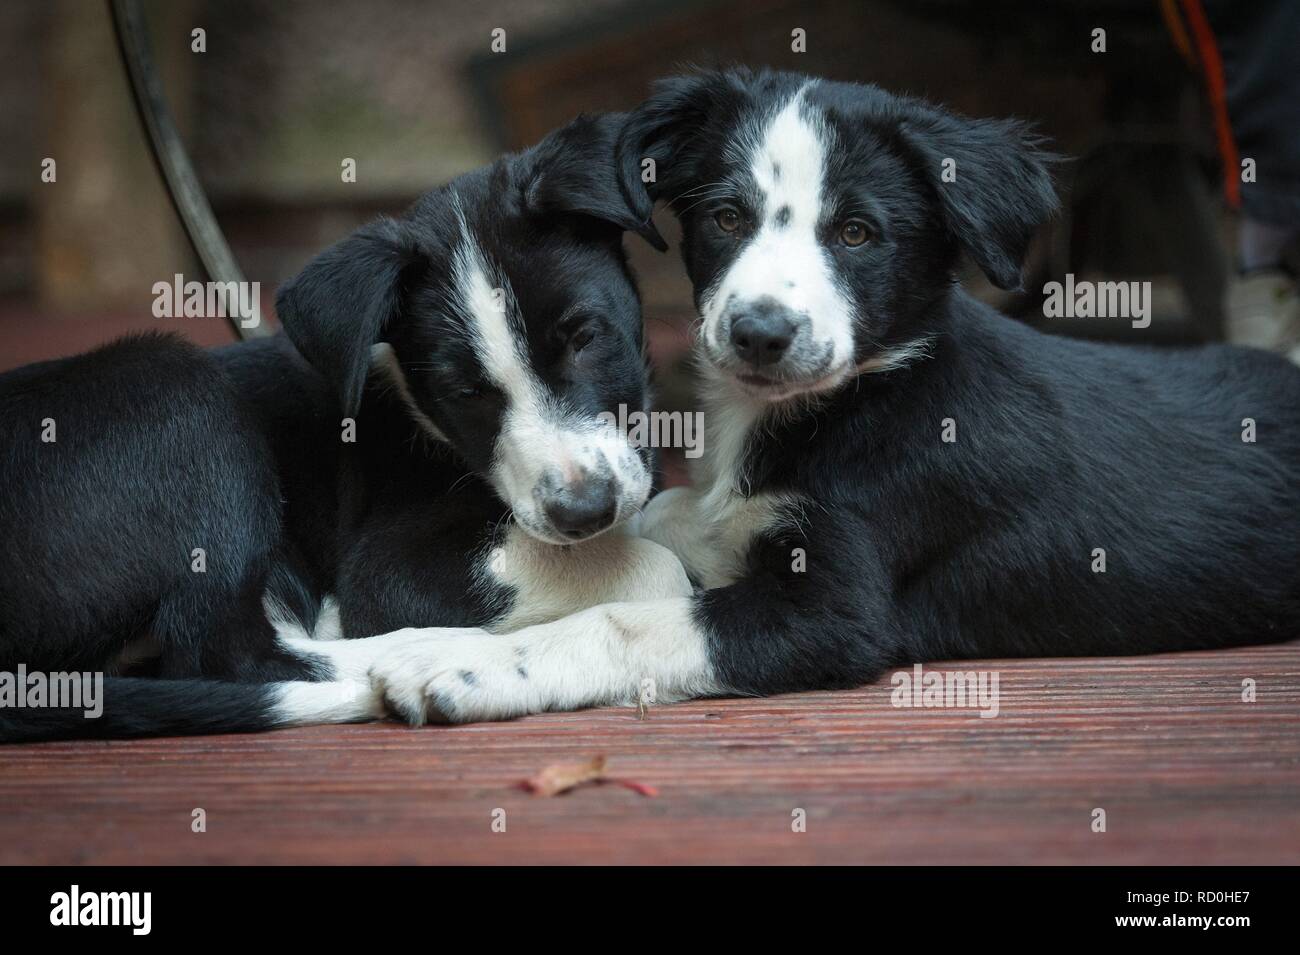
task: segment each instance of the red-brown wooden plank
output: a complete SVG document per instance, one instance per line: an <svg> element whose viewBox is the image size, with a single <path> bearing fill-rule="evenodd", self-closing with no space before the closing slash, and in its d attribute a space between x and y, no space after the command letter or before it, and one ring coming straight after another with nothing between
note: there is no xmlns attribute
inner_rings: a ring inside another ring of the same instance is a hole
<svg viewBox="0 0 1300 955"><path fill-rule="evenodd" d="M54 863L805 862L944 863L1292 863L1300 861L1300 643L1281 646L1140 658L966 663L947 667L996 669L1000 675L1000 716L981 720L974 711L895 709L887 680L863 690L653 707L644 721L623 709L544 715L508 723L414 730L395 725L309 728L261 735L0 747L0 863ZM552 762L579 760L606 754L612 773L658 787L658 799L607 785L545 800L514 789L514 784ZM207 811L207 833L189 830L194 807ZM1107 809L1107 833L1091 832L1091 812ZM1257 702L1242 702L1242 679L1257 680ZM506 809L506 833L491 832L492 811ZM807 832L791 832L791 812L806 810Z"/></svg>

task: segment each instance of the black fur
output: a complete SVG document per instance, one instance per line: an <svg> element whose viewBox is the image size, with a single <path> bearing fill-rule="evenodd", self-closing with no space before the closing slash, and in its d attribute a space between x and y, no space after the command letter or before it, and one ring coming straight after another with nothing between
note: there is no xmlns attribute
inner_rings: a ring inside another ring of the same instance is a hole
<svg viewBox="0 0 1300 955"><path fill-rule="evenodd" d="M952 272L963 247L999 286L1014 287L1031 232L1055 207L1047 156L1018 123L968 119L867 86L821 82L807 93L835 134L826 176L829 227L842 203L871 218L874 239L861 249L826 248L836 275L856 305L855 358L865 360L892 343L931 338L930 356L893 371L860 375L827 397L794 401L755 430L735 485L743 495L788 494L800 499L786 527L757 537L739 582L698 595L695 611L722 684L736 693L764 693L860 685L894 665L956 657L1143 653L1261 643L1297 636L1300 612L1300 371L1276 355L1223 345L1176 352L1099 345L1043 335L972 300L956 284ZM646 216L655 197L666 199L683 222L683 255L698 298L726 268L737 244L713 222L715 203L698 200L704 185L743 177L728 149L808 80L794 74L733 71L671 78L631 115L620 141L619 163L629 200ZM645 191L638 176L642 157L655 158L659 180ZM939 185L943 157L957 158L958 183ZM1093 573L1093 548L1106 550L1106 572ZM1242 441L1244 418L1257 422L1257 441ZM942 441L944 419L956 422L956 443ZM807 551L806 571L793 569L794 548Z"/></svg>
<svg viewBox="0 0 1300 955"><path fill-rule="evenodd" d="M57 708L7 711L0 708L0 742L16 743L70 739L118 739L172 735L192 735L260 731L281 725L270 686L264 684L190 680L108 677L103 682L103 714L90 720L81 709Z"/></svg>
<svg viewBox="0 0 1300 955"><path fill-rule="evenodd" d="M276 298L284 335L204 353L170 336L150 335L127 339L81 356L21 368L0 377L0 669L111 671L127 643L145 637L158 653L149 670L167 680L109 678L102 719L42 709L0 711L0 740L246 730L276 725L267 682L330 678L278 648L261 604L265 593L309 627L326 592L338 596L346 636L366 636L409 626L485 625L509 608L514 595L475 576L476 563L502 532L509 513L486 479L501 407L493 393L463 394L479 385L477 359L458 321L448 284L462 216L517 293L531 365L561 403L587 413L647 404L639 301L620 243L624 228L650 234L623 201L610 161L619 118L584 116L537 145L431 192L401 218L376 221L318 256ZM390 343L419 408L450 440L442 444L425 433L391 382L368 374L372 345ZM580 326L597 332L579 356L569 344ZM45 418L56 420L57 442L40 441ZM206 551L206 573L190 569L195 547ZM345 418L355 423L355 443L343 441ZM237 688L198 681L202 678L246 684Z"/></svg>
<svg viewBox="0 0 1300 955"><path fill-rule="evenodd" d="M260 600L279 544L279 486L271 453L235 389L211 356L171 336L147 335L125 339L81 356L28 366L0 376L0 485L0 534L6 542L0 553L0 670L11 671L18 663L45 670L99 670L134 640L149 638L158 646L160 675L262 682L300 676L302 665L275 652ZM54 423L53 441L42 441L46 418Z"/></svg>
<svg viewBox="0 0 1300 955"><path fill-rule="evenodd" d="M321 369L363 367L376 340L391 343L417 406L450 440L450 446L426 438L388 382L371 380L356 412L356 445L339 444L340 419L316 404L312 415L321 429L305 446L306 456L283 460L281 471L303 477L318 472L318 447L327 444L344 457L338 464L337 502L331 507L327 488L311 489L299 519L305 526L337 513L338 526L308 527L293 536L303 554L335 556L334 561L315 561L313 579L331 582L341 605L346 635L369 635L409 626L479 626L507 610L511 594L483 589L471 570L506 524L508 509L486 483L504 400L482 381L477 355L450 298L449 258L458 238L457 208L465 216L519 299L531 367L559 400L592 416L623 404L635 409L646 407L647 392L639 300L621 246L622 229L633 224L609 171L616 122L604 117L579 119L521 157L510 157L427 195L400 221L385 223L380 236L365 229L319 257L279 294L276 305L289 335ZM382 303L384 312L359 322L350 338L317 333L347 323L356 287L366 287L366 301ZM581 326L599 331L577 357L568 344ZM279 377L272 369L252 368L240 379L249 385ZM597 185L581 193L583 167L592 168ZM386 282L400 285L400 294L389 296ZM273 399L259 405L277 417Z"/></svg>

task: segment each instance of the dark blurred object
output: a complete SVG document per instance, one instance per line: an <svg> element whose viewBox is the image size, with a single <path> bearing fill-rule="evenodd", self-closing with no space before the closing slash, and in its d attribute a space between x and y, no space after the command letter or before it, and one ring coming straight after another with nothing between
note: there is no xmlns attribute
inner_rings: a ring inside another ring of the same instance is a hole
<svg viewBox="0 0 1300 955"><path fill-rule="evenodd" d="M202 263L208 280L221 283L242 283L245 279L214 217L208 200L195 174L167 104L150 46L148 31L138 0L109 0L120 56L131 83L134 103L160 174L164 179L172 205L183 225L192 247ZM267 325L241 322L232 311L229 322L238 337L248 339L270 335Z"/></svg>
<svg viewBox="0 0 1300 955"><path fill-rule="evenodd" d="M1071 0L1067 2L912 0L664 0L487 0L478 4L372 0L361 15L349 0L179 0L143 0L170 105L221 226L248 278L262 282L264 299L314 253L376 214L400 212L419 193L509 148L530 142L580 111L629 108L644 96L654 78L686 64L771 66L909 91L973 115L1015 115L1036 121L1058 151L1078 159L1060 170L1067 214L1036 243L1026 278L1031 292L1062 273L1154 279L1162 306L1146 339L1191 337L1211 320L1223 265L1211 254L1226 222L1206 184L1215 165L1213 139L1195 74L1182 63L1161 20L1159 0ZM133 327L158 327L149 313L151 284L193 266L148 159L113 52L103 5L63 0L47 6L34 2L0 6L0 75L11 94L0 108L0 188L0 364L12 364L6 345L22 339L24 353L66 354L74 341L58 329L68 313L138 314ZM653 340L664 343L664 367L675 364L693 315L680 263L629 240ZM1041 294L1002 297L972 273L965 277L974 292L1030 321L1041 322ZM60 157L60 186L41 186L37 173L42 156ZM1063 332L1114 334L1126 323L1070 322ZM229 333L190 323L175 326L194 337ZM1107 30L1107 53L1090 51L1092 29ZM355 159L357 182L341 182L338 164ZM206 53L189 49L194 27L206 29ZM807 53L791 50L791 30L805 30ZM491 53L496 29L505 30L506 51ZM104 326L106 338L123 330L121 323ZM665 394L685 390L665 377Z"/></svg>
<svg viewBox="0 0 1300 955"><path fill-rule="evenodd" d="M502 148L517 148L581 109L623 109L639 101L668 64L770 66L915 93L972 115L1014 115L1035 119L1057 150L1072 158L1059 171L1064 213L1035 244L1026 272L1026 293L1010 296L996 291L971 269L964 277L974 294L1030 322L1084 337L1125 338L1133 334L1129 324L1110 319L1049 322L1042 317L1042 285L1069 272L1098 279L1154 279L1157 317L1141 334L1145 342L1182 342L1222 338L1222 298L1229 264L1223 250L1223 220L1209 184L1214 145L1193 75L1181 64L1155 3L1148 0L1096 0L1059 3L995 2L826 0L813 4L776 0L720 0L707 4L660 3L516 44L509 56L479 55L468 71ZM678 262L635 248L634 261L642 274L647 319L684 326L692 316ZM790 32L796 27L806 30L807 53L793 52ZM1092 52L1092 30L1106 29L1106 53Z"/></svg>

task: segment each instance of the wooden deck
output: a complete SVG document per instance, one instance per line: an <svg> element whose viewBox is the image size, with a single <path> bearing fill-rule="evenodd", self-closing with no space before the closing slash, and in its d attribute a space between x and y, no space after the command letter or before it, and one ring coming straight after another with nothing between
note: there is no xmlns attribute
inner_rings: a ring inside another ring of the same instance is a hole
<svg viewBox="0 0 1300 955"><path fill-rule="evenodd" d="M1001 712L981 719L975 710L894 708L888 681L856 691L658 706L640 721L634 709L542 715L509 723L415 730L395 725L313 728L260 735L0 748L0 863L1156 863L1300 863L1300 643L1243 650L1141 658L996 662L937 668L997 670ZM589 786L552 799L528 795L514 785L551 763L584 760L599 754L608 757L610 773L658 788L653 799L617 786ZM191 832L193 809L206 810L207 832ZM1257 702L1242 702L1242 681L1256 681ZM1106 811L1106 833L1091 831L1096 808ZM792 832L792 813L806 812L806 832ZM497 809L505 810L506 832L491 829Z"/></svg>

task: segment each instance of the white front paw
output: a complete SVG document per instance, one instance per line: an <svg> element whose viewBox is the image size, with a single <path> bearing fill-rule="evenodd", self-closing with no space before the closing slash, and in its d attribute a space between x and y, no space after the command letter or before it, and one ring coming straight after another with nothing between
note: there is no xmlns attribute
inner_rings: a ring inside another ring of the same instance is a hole
<svg viewBox="0 0 1300 955"><path fill-rule="evenodd" d="M709 531L709 522L703 518L700 512L698 493L691 488L679 487L663 491L650 500L643 510L639 527L641 537L668 549L678 558L687 573L699 578L697 554Z"/></svg>
<svg viewBox="0 0 1300 955"><path fill-rule="evenodd" d="M671 542L682 525L694 523L697 496L692 488L677 487L662 491L653 497L643 508L637 524L637 534L672 549Z"/></svg>
<svg viewBox="0 0 1300 955"><path fill-rule="evenodd" d="M494 719L507 719L528 712L528 674L524 649L512 640L477 629L433 629L422 631L423 639L404 643L380 655L369 667L370 686L379 694L390 714L417 726L426 723L457 723Z"/></svg>

